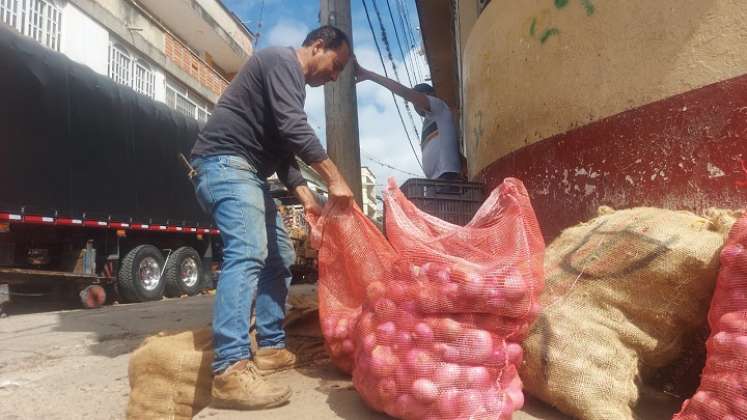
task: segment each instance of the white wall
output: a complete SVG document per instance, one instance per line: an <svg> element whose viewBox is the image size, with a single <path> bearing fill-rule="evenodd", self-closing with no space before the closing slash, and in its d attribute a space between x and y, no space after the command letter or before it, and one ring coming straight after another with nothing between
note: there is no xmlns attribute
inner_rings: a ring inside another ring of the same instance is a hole
<svg viewBox="0 0 747 420"><path fill-rule="evenodd" d="M108 69L109 33L105 28L83 13L74 5L67 3L63 9L61 44L61 52L73 60L86 65L102 75L107 75Z"/></svg>

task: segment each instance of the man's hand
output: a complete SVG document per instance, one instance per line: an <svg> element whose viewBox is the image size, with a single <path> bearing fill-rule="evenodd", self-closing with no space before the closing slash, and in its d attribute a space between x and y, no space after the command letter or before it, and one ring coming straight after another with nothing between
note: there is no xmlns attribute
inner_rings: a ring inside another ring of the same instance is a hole
<svg viewBox="0 0 747 420"><path fill-rule="evenodd" d="M353 193L352 191L332 161L328 159L311 165L326 181L328 188L330 200L341 203L344 209L353 204Z"/></svg>
<svg viewBox="0 0 747 420"><path fill-rule="evenodd" d="M330 183L328 187L329 191L329 195L331 200L339 201L344 207L348 206L352 203L353 199L353 192L345 181L341 177L338 182Z"/></svg>
<svg viewBox="0 0 747 420"><path fill-rule="evenodd" d="M358 83L370 79L370 75L368 70L364 69L357 61L358 60L354 58L353 65L354 63L355 79L356 83Z"/></svg>
<svg viewBox="0 0 747 420"><path fill-rule="evenodd" d="M294 189L294 193L304 207L304 211L308 214L312 214L316 216L321 216L322 209L317 200L313 192L305 185L300 185Z"/></svg>

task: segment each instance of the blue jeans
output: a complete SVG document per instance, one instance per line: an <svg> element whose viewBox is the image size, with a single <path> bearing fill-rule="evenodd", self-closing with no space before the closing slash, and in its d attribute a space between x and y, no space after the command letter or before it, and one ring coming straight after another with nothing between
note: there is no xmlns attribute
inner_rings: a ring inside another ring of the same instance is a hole
<svg viewBox="0 0 747 420"><path fill-rule="evenodd" d="M285 307L288 290L292 277L290 268L295 259L293 246L274 202L270 195L268 182L256 174L256 170L241 157L222 155L194 159L192 163L198 174L194 181L197 198L204 210L210 214L215 224L220 230L223 243L223 261L218 283L213 313L213 343L215 355L212 367L215 373L221 372L238 361L252 358L249 335L252 304L256 300L256 326L258 347L284 348L286 336L282 326L285 316Z"/></svg>

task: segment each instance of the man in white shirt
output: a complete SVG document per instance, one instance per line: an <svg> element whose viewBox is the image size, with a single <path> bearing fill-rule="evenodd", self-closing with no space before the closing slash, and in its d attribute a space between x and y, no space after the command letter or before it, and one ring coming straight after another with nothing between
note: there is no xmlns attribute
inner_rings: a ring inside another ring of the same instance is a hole
<svg viewBox="0 0 747 420"><path fill-rule="evenodd" d="M413 88L409 88L395 81L365 69L356 62L356 82L370 80L384 87L413 104L416 112L424 118L421 139L422 162L425 175L430 179L455 180L464 180L462 160L459 150L456 129L452 112L444 101L436 97L433 87L425 83L417 85Z"/></svg>

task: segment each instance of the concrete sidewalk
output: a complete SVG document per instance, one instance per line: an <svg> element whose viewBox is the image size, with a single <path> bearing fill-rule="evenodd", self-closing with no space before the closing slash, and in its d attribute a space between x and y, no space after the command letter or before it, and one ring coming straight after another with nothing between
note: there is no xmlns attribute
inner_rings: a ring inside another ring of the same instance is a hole
<svg viewBox="0 0 747 420"><path fill-rule="evenodd" d="M209 325L211 316L213 296L197 296L191 298L177 299L141 304L108 306L97 310L73 310L10 316L0 321L0 419L124 419L129 394L127 367L130 353L148 335L164 330L184 330ZM363 403L352 386L350 378L339 373L325 357L303 367L273 375L273 380L289 384L294 392L291 403L281 408L251 413L250 418L258 420L342 419L351 420L386 419L390 417L370 411ZM544 405L530 399L525 410L513 417L518 420L539 419L559 420L567 418ZM204 419L247 419L248 414L207 408L195 418ZM665 411L647 411L645 418L660 420L673 412L665 406Z"/></svg>

